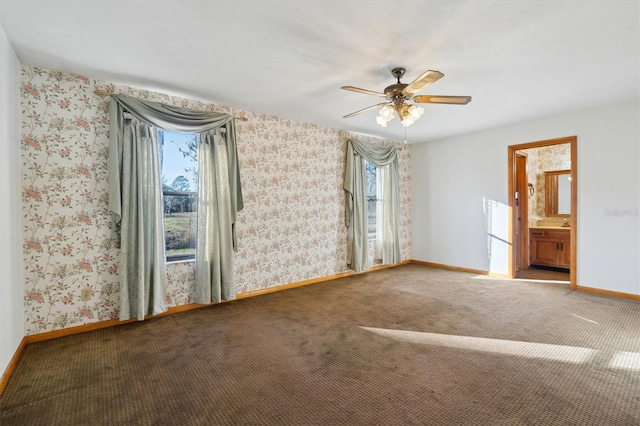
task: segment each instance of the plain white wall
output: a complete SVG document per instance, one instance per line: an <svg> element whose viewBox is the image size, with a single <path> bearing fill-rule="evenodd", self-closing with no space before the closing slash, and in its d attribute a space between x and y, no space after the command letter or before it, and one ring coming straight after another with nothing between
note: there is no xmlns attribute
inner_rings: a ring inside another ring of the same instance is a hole
<svg viewBox="0 0 640 426"><path fill-rule="evenodd" d="M411 145L413 259L500 273L507 273L508 222L507 175L507 147L511 145L576 135L578 162L578 210L577 285L640 295L640 133L639 126L640 110L638 96L628 101L535 120L461 136Z"/></svg>
<svg viewBox="0 0 640 426"><path fill-rule="evenodd" d="M4 374L24 335L23 300L23 283L21 185L20 121L20 64L4 32L0 26L0 232L0 373Z"/></svg>

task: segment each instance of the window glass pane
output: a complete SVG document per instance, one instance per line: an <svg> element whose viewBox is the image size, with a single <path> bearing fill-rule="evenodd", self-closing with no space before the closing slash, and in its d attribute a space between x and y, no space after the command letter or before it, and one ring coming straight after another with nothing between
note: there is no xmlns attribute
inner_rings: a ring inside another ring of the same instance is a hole
<svg viewBox="0 0 640 426"><path fill-rule="evenodd" d="M165 240L167 260L193 259L195 257L197 224L197 157L198 135L174 133L160 130L158 134L158 140L160 151L160 159L164 209Z"/></svg>
<svg viewBox="0 0 640 426"><path fill-rule="evenodd" d="M158 133L158 140L160 147L160 155L161 175L163 190L191 192L197 192L197 149L199 136L191 134L183 134L160 130Z"/></svg>
<svg viewBox="0 0 640 426"><path fill-rule="evenodd" d="M167 258L176 257L194 257L196 246L197 218L196 214L197 196L184 194L176 195L172 195L164 194L164 214L165 234L166 254Z"/></svg>

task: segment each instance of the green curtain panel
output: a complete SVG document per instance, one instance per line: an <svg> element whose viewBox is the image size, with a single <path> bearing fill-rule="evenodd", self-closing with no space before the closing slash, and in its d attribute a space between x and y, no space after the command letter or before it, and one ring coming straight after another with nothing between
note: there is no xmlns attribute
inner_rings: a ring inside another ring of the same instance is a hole
<svg viewBox="0 0 640 426"><path fill-rule="evenodd" d="M120 319L125 320L135 317L141 321L146 314L158 314L166 311L165 294L166 278L162 196L159 172L157 135L156 128L134 119L123 120L123 143L121 149L121 167L119 175L123 190L118 202L121 207L121 218L119 226L121 238Z"/></svg>
<svg viewBox="0 0 640 426"><path fill-rule="evenodd" d="M222 299L227 300L235 299L235 282L233 268L233 255L232 250L236 250L234 205L231 195L230 176L228 172L235 150L224 129L217 129L202 135L198 153L199 166L198 173L198 223L196 259L196 303L220 302Z"/></svg>
<svg viewBox="0 0 640 426"><path fill-rule="evenodd" d="M347 145L344 187L346 199L345 204L345 224L348 228L348 249L349 257L348 262L353 270L360 271L368 269L371 265L368 253L367 210L366 187L366 170L365 161L382 170L383 199L382 208L382 231L377 237L376 245L381 249L382 264L393 264L401 261L399 234L399 194L397 152L395 146L385 147L355 140L348 140Z"/></svg>
<svg viewBox="0 0 640 426"><path fill-rule="evenodd" d="M233 264L233 251L237 249L236 224L237 212L243 208L243 202L233 118L228 114L194 110L141 100L122 95L112 95L110 108L109 195L109 208L112 218L112 236L121 250L121 320L135 317L142 320L146 314L156 314L166 311L165 297L166 265L164 242L162 196L158 160L158 147L155 134L158 129L201 135L202 145L216 146L215 140L224 141L224 165L220 160L221 155L212 148L208 151L200 146L198 163L200 172L208 174L198 191L198 239L196 251L196 291L198 303L219 302L221 297L235 299L235 285L232 274L225 273ZM225 175L220 179L222 166ZM130 119L125 119L125 113L130 114ZM225 197L218 196L224 190ZM137 210L131 209L134 202ZM140 150L142 154L131 154Z"/></svg>

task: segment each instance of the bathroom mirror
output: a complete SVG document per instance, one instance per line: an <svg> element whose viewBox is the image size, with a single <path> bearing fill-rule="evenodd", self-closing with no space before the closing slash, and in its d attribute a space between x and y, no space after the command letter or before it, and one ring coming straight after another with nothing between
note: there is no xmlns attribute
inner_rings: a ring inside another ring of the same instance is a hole
<svg viewBox="0 0 640 426"><path fill-rule="evenodd" d="M570 170L561 170L557 171L548 171L544 172L545 176L545 215L548 217L569 217L571 214L571 174Z"/></svg>

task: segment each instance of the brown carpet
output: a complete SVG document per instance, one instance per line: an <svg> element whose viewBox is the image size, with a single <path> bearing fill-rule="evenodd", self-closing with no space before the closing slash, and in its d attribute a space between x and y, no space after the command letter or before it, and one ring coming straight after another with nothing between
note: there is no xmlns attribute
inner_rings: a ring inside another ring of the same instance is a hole
<svg viewBox="0 0 640 426"><path fill-rule="evenodd" d="M322 425L640 425L640 302L571 291L567 285L498 280L417 265L408 265L102 330L28 345L0 401L0 425L223 425L227 424Z"/></svg>

